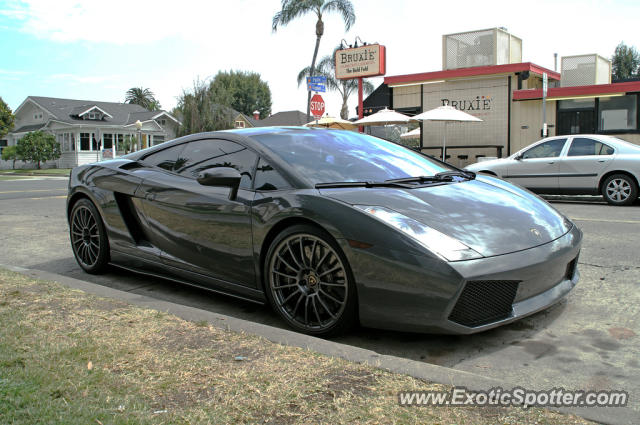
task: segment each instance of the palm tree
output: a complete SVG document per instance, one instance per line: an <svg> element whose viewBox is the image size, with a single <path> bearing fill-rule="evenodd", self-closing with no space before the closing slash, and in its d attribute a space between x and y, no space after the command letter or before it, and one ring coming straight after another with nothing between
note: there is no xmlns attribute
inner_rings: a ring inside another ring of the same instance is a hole
<svg viewBox="0 0 640 425"><path fill-rule="evenodd" d="M281 0L281 9L273 16L272 25L273 32L277 31L278 26L284 26L298 18L310 13L314 13L317 17L316 26L316 40L314 52L310 68L310 75L314 75L317 55L321 38L324 32L323 13L334 12L338 13L342 16L345 26L345 30L348 31L355 21L355 15L352 3L348 0ZM307 104L307 118L310 119L310 103L311 93L309 90Z"/></svg>
<svg viewBox="0 0 640 425"><path fill-rule="evenodd" d="M126 93L126 97L125 102L131 104L136 104L141 106L151 111L155 110L159 110L161 107L159 102L155 98L154 94L151 90L147 88L138 87L134 87L129 89Z"/></svg>
<svg viewBox="0 0 640 425"><path fill-rule="evenodd" d="M324 56L318 63L315 74L326 77L327 85L328 90L338 91L342 98L342 106L340 115L342 119L348 119L348 100L351 95L358 90L358 79L341 80L335 79L335 52L341 48L338 46L331 55ZM310 67L306 67L299 72L297 77L298 87L305 81L307 76L311 76ZM375 89L372 83L363 79L363 92L368 95Z"/></svg>

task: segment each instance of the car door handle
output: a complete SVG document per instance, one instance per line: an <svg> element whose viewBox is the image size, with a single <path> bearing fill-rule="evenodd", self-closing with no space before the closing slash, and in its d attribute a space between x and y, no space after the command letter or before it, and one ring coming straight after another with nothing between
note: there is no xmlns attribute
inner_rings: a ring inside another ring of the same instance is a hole
<svg viewBox="0 0 640 425"><path fill-rule="evenodd" d="M555 162L556 161L552 161L548 162L548 164L554 164Z"/></svg>
<svg viewBox="0 0 640 425"><path fill-rule="evenodd" d="M599 160L597 161L601 163L603 162L606 162L608 160L603 159L601 159Z"/></svg>

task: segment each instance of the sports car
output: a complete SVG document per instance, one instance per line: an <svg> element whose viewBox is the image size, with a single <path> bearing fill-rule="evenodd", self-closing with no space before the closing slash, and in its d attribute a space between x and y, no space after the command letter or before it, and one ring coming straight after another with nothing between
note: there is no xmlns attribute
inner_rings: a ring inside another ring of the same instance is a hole
<svg viewBox="0 0 640 425"><path fill-rule="evenodd" d="M203 133L187 136L111 160L80 166L71 171L67 207L71 243L77 263L88 273L101 273L111 265L140 273L153 275L260 303L269 303L288 325L302 332L326 337L346 331L355 324L386 329L434 333L468 334L493 328L545 309L567 295L579 280L577 263L582 237L581 230L549 204L529 192L494 177L476 175L388 141L350 131L285 127L275 127Z"/></svg>

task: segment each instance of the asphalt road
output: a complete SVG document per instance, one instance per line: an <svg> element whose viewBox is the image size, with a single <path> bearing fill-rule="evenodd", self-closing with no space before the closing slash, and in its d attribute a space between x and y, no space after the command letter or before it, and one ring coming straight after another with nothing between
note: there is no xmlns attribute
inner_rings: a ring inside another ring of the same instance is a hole
<svg viewBox="0 0 640 425"><path fill-rule="evenodd" d="M567 299L547 310L501 328L470 336L447 336L412 334L365 329L358 329L337 341L387 354L428 362L516 383L528 389L541 389L559 387L570 389L625 390L630 393L630 408L634 410L640 422L640 257L637 246L640 239L640 204L625 208L608 206L594 197L574 202L554 198L553 205L577 223L585 235L579 266L581 281ZM285 326L269 308L164 281L117 270L95 277L84 273L75 262L69 245L67 224L65 218L66 178L38 178L19 180L0 180L0 263L48 271L143 295L280 327ZM610 412L615 419L615 408Z"/></svg>

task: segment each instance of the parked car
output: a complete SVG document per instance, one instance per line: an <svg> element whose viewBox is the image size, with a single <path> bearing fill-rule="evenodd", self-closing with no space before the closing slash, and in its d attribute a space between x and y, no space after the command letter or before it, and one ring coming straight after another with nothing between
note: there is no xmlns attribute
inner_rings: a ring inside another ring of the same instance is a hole
<svg viewBox="0 0 640 425"><path fill-rule="evenodd" d="M608 203L614 205L630 205L638 198L638 183L640 179L640 147L617 138L605 135L573 135L546 138L523 149L507 158L475 163L466 167L467 170L484 173L497 176L522 186L536 193L553 194L575 194L596 195L601 194Z"/></svg>
<svg viewBox="0 0 640 425"><path fill-rule="evenodd" d="M516 320L550 306L569 293L578 280L577 261L583 233L570 221L537 196L501 180L464 171L391 142L349 131L289 127L248 129L191 135L118 158L72 169L67 205L71 244L78 264L88 273L101 273L110 265L186 283L260 303L269 303L292 328L314 335L330 335L345 331L359 319L363 325L396 330L469 334Z"/></svg>

